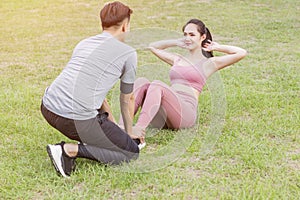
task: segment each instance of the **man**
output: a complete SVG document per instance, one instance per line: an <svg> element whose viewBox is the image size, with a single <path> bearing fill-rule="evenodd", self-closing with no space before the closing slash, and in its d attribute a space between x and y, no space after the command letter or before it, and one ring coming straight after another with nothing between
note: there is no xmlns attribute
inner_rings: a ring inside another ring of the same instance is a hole
<svg viewBox="0 0 300 200"><path fill-rule="evenodd" d="M64 142L54 145L47 145L47 151L52 162L57 172L64 177L70 176L75 167L75 159L79 157L95 160L107 164L118 164L122 162L127 162L138 157L139 151L137 143L132 139L143 140L144 133L139 130L135 131L132 129L132 111L134 104L133 94L132 94L137 62L136 50L124 43L124 33L130 31L130 17L132 10L127 6L119 2L113 2L105 5L100 12L100 17L103 31L101 34L85 39L78 43L74 50L70 60L62 72L46 90L42 100L41 111L48 123L69 138L78 141L78 144L67 144ZM114 123L114 119L111 113L110 108L105 98L109 91L120 78L120 103L122 116L124 120L124 126L126 133ZM134 132L140 133L134 136Z"/></svg>

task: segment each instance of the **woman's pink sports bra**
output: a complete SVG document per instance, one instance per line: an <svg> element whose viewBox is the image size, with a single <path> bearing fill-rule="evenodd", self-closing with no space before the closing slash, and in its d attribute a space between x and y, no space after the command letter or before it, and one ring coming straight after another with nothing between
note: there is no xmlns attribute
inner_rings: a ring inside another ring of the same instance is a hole
<svg viewBox="0 0 300 200"><path fill-rule="evenodd" d="M175 61L173 66L171 68L169 73L171 84L171 85L176 84L181 84L192 87L198 91L201 92L203 87L205 84L207 79L203 71L203 64L207 62L208 60L209 59L204 59L194 65L184 66L177 65L180 60L180 58Z"/></svg>

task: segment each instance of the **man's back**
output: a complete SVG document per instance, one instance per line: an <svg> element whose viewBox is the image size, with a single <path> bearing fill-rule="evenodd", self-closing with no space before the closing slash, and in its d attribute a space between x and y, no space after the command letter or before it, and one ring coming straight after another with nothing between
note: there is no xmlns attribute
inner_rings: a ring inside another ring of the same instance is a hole
<svg viewBox="0 0 300 200"><path fill-rule="evenodd" d="M109 33L104 32L104 33L82 40L75 48L71 58L66 67L50 86L45 93L43 100L44 105L53 112L61 116L72 119L82 120L91 118L96 116L98 112L97 111L101 106L104 99L107 93L120 78L125 83L134 83L136 60L136 53L134 49L112 37Z"/></svg>

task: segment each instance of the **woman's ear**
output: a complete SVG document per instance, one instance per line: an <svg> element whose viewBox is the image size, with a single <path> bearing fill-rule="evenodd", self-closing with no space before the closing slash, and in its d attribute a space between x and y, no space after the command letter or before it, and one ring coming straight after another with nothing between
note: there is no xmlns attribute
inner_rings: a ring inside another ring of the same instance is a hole
<svg viewBox="0 0 300 200"><path fill-rule="evenodd" d="M204 34L200 37L201 41L204 41L206 38L206 34Z"/></svg>

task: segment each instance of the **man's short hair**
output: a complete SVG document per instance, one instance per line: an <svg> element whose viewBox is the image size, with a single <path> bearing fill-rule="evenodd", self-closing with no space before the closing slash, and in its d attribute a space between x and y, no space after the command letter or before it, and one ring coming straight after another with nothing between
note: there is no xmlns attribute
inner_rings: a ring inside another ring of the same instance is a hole
<svg viewBox="0 0 300 200"><path fill-rule="evenodd" d="M115 2L107 3L100 12L100 17L103 29L106 28L113 26L119 26L124 19L128 18L129 21L130 19L130 15L131 15L133 11L127 6L120 2L116 1Z"/></svg>

